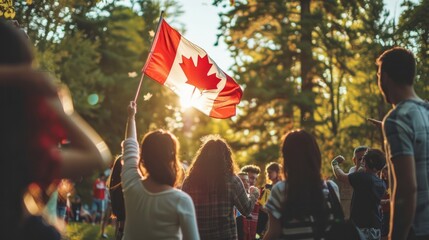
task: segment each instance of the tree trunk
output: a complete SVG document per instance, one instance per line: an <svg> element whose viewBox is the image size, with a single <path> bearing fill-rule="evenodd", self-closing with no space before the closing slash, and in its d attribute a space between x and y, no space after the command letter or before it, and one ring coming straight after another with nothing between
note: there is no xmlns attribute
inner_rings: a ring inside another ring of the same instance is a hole
<svg viewBox="0 0 429 240"><path fill-rule="evenodd" d="M315 97L313 91L313 86L312 77L313 79L312 68L313 63L312 54L312 24L310 8L310 4L311 0L301 0L300 4L301 8L301 34L300 47L301 53L300 57L301 65L301 93L304 100L299 104L300 112L300 119L301 127L313 132L314 128L314 115Z"/></svg>

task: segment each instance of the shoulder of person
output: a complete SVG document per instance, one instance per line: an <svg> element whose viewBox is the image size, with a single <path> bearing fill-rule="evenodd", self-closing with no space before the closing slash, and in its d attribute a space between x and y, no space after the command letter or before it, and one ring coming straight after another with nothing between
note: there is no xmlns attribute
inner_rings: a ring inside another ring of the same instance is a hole
<svg viewBox="0 0 429 240"><path fill-rule="evenodd" d="M287 184L286 181L280 181L278 182L272 186L271 192L280 191L281 191L281 192L285 190L286 184Z"/></svg>
<svg viewBox="0 0 429 240"><path fill-rule="evenodd" d="M393 120L399 120L410 121L412 118L411 114L422 107L429 111L429 103L425 101L415 100L406 100L400 103L386 115L386 120L392 119Z"/></svg>
<svg viewBox="0 0 429 240"><path fill-rule="evenodd" d="M361 170L362 171L356 171L352 173L348 174L348 176L357 177L361 177L365 178L366 177L370 177L371 174L370 174L366 172Z"/></svg>
<svg viewBox="0 0 429 240"><path fill-rule="evenodd" d="M186 200L191 199L190 195L184 191L180 189L176 188L171 188L169 191L170 196L174 196L174 198L180 200L178 201L182 200Z"/></svg>
<svg viewBox="0 0 429 240"><path fill-rule="evenodd" d="M334 181L330 179L329 179L324 182L327 184L328 184L335 189L336 187L338 190L338 186L335 181Z"/></svg>
<svg viewBox="0 0 429 240"><path fill-rule="evenodd" d="M362 181L361 180L370 178L369 174L361 171L355 171L355 172L348 174L348 178L350 182L350 183L352 186L354 182L355 183Z"/></svg>
<svg viewBox="0 0 429 240"><path fill-rule="evenodd" d="M421 98L417 99L411 99L407 101L404 101L411 105L412 104L414 105L423 107L427 109L428 111L429 109L429 101L424 99L420 99Z"/></svg>
<svg viewBox="0 0 429 240"><path fill-rule="evenodd" d="M179 189L174 189L178 191L178 195L179 199L185 201L189 201L193 202L193 201L190 195L187 193Z"/></svg>
<svg viewBox="0 0 429 240"><path fill-rule="evenodd" d="M241 184L241 180L236 174L232 174L234 175L231 175L230 179L229 177L230 181L235 182L240 182Z"/></svg>
<svg viewBox="0 0 429 240"><path fill-rule="evenodd" d="M377 175L373 174L369 174L371 179L373 179L373 180L381 185L385 184L385 181L382 179Z"/></svg>

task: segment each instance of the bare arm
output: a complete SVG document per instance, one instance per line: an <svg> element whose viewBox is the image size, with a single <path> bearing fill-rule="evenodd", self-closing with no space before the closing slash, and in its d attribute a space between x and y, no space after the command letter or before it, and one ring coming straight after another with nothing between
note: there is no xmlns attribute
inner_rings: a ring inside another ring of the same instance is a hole
<svg viewBox="0 0 429 240"><path fill-rule="evenodd" d="M267 232L264 236L263 240L277 239L280 236L281 232L281 224L280 220L276 219L271 213L269 213L269 217L268 228Z"/></svg>
<svg viewBox="0 0 429 240"><path fill-rule="evenodd" d="M392 183L391 212L389 239L398 240L406 239L414 218L416 208L417 192L417 183L415 173L415 162L413 156L399 156L392 159L392 166L391 173L393 182Z"/></svg>
<svg viewBox="0 0 429 240"><path fill-rule="evenodd" d="M127 108L128 114L127 124L126 126L125 139L132 138L136 140L137 141L136 125L135 121L136 107L136 103L133 101L131 101Z"/></svg>
<svg viewBox="0 0 429 240"><path fill-rule="evenodd" d="M336 157L332 160L331 165L334 175L338 180L344 183L350 184L348 177L348 173L347 175L339 166L340 163L344 162L344 157L340 155Z"/></svg>

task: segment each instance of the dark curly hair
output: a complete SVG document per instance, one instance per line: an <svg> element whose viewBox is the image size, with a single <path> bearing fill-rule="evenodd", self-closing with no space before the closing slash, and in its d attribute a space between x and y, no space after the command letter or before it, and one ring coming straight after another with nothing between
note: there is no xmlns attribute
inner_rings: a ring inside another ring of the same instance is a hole
<svg viewBox="0 0 429 240"><path fill-rule="evenodd" d="M251 173L257 174L259 175L261 171L259 167L260 166L252 165L244 165L246 166L242 167L240 171L242 172Z"/></svg>
<svg viewBox="0 0 429 240"><path fill-rule="evenodd" d="M233 175L237 168L235 163L232 158L232 152L225 140L215 135L210 135L205 137L203 143L197 152L189 171L187 179L189 186L199 188L206 192L210 192L214 191L221 195L227 192L227 179Z"/></svg>
<svg viewBox="0 0 429 240"><path fill-rule="evenodd" d="M368 149L365 154L364 153L363 159L365 162L367 167L374 170L379 171L386 165L386 159L385 155L381 150L377 149Z"/></svg>

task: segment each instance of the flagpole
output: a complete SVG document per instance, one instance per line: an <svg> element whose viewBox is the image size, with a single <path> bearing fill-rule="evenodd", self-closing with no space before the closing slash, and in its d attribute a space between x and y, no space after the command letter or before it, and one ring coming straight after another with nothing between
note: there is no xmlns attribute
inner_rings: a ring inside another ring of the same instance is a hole
<svg viewBox="0 0 429 240"><path fill-rule="evenodd" d="M140 80L137 90L134 100L134 102L137 102L138 97L140 93L142 82L144 77L144 73L143 73Z"/></svg>
<svg viewBox="0 0 429 240"><path fill-rule="evenodd" d="M149 52L145 62L145 66L148 60L150 55L152 54L153 50L153 44L156 37L158 33L161 22L163 17L164 11L162 10L160 14L160 15L156 30L154 37L152 40L151 45L150 52ZM138 97L140 93L142 82L145 75L143 71L136 93L134 100L134 102L137 102Z"/></svg>

